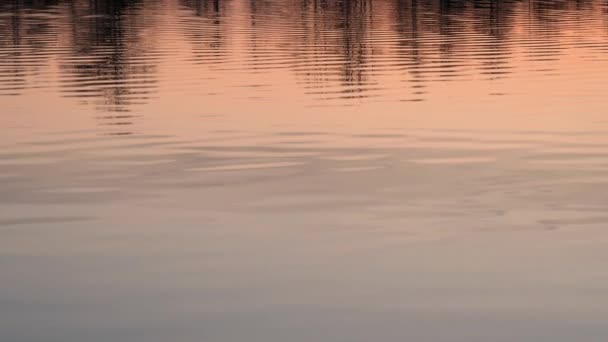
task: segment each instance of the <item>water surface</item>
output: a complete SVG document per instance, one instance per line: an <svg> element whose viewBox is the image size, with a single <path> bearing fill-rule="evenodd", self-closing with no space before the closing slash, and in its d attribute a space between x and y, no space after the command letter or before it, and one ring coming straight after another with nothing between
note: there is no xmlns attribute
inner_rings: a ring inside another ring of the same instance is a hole
<svg viewBox="0 0 608 342"><path fill-rule="evenodd" d="M0 316L0 341L215 341L604 341L608 339L608 129L608 5L605 1L307 0L13 0L0 3Z"/></svg>

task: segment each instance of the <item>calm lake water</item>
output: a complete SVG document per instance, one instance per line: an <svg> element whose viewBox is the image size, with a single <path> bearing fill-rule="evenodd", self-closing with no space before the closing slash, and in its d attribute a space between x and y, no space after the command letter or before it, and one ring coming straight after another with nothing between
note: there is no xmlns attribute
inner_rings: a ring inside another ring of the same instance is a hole
<svg viewBox="0 0 608 342"><path fill-rule="evenodd" d="M8 0L0 2L0 341L13 342L168 342L327 342L412 341L419 342L608 341L608 2L601 0L557 1L355 0Z"/></svg>

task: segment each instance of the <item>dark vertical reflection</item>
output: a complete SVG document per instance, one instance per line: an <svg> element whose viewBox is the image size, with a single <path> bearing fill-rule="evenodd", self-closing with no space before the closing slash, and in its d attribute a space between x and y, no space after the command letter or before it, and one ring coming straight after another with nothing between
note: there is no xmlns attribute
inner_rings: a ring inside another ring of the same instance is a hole
<svg viewBox="0 0 608 342"><path fill-rule="evenodd" d="M61 67L66 76L61 84L66 97L73 97L85 102L90 101L104 111L113 112L123 112L128 110L130 105L146 102L154 88L155 80L153 76L155 65L154 61L146 57L152 48L141 41L140 34L143 29L154 24L154 19L143 15L142 2L135 0L82 0L69 2L70 51L70 56L63 61ZM128 115L107 117L115 120L107 121L107 125L131 125Z"/></svg>
<svg viewBox="0 0 608 342"><path fill-rule="evenodd" d="M475 31L487 37L486 43L482 45L485 51L478 54L477 58L480 62L480 74L492 79L500 79L510 73L510 57L511 53L506 43L512 32L513 28L513 9L517 2L505 0L497 0L479 4L474 12Z"/></svg>
<svg viewBox="0 0 608 342"><path fill-rule="evenodd" d="M369 0L361 1L345 1L341 2L325 1L302 1L298 7L301 12L298 19L302 23L298 33L302 35L303 46L313 51L306 51L305 59L296 61L298 71L307 86L311 88L310 94L326 94L320 98L360 98L372 81L368 76L369 70L366 66L373 47L369 40L374 20L374 12L373 1Z"/></svg>
<svg viewBox="0 0 608 342"><path fill-rule="evenodd" d="M305 92L318 100L345 100L381 96L395 84L386 85L381 78L399 76L401 80L398 91L405 102L426 100L431 82L461 81L479 79L492 81L509 77L515 66L512 55L525 50L525 60L540 63L558 60L566 47L563 43L564 31L587 38L589 29L601 24L606 26L606 5L603 1L583 0L570 1L460 0L345 0L341 1L311 0L264 1L256 0L15 0L2 2L0 9L0 95L18 95L27 89L50 86L35 76L59 69L59 89L62 95L92 106L103 112L120 114L102 116L104 125L128 125L132 123L127 111L155 96L159 62L164 61L175 71L187 70L188 77L210 81L222 76L218 74L205 74L199 67L222 71L227 70L245 73L242 83L255 84L257 76L270 70L289 69ZM207 94L215 92L208 84L198 83L186 90L201 93L196 87L208 87ZM179 44L164 46L161 39L171 43L186 42L190 49L185 51ZM599 13L601 18L598 22L587 19ZM542 66L543 73L552 66Z"/></svg>
<svg viewBox="0 0 608 342"><path fill-rule="evenodd" d="M193 63L198 64L214 64L221 62L226 53L223 49L224 44L222 20L226 1L214 0L181 0L180 3L185 10L185 15L180 18L180 24L182 28L180 34L183 34L191 44L193 49Z"/></svg>
<svg viewBox="0 0 608 342"><path fill-rule="evenodd" d="M35 82L32 78L38 74L42 68L46 67L50 54L47 50L49 46L55 44L57 39L57 29L53 24L53 13L59 1L53 0L15 0L2 2L0 6L0 49L0 95L20 95L22 91L30 87L39 87L39 83Z"/></svg>
<svg viewBox="0 0 608 342"><path fill-rule="evenodd" d="M398 47L400 64L405 66L409 76L411 92L414 95L402 100L409 101L417 101L421 99L421 96L427 92L423 89L427 87L425 83L424 76L420 71L418 67L424 63L423 48L419 38L420 28L422 25L420 5L418 0L395 0L396 31L398 39Z"/></svg>
<svg viewBox="0 0 608 342"><path fill-rule="evenodd" d="M342 32L342 44L343 49L342 54L347 62L344 67L342 73L342 82L348 86L357 85L362 85L365 80L364 66L366 62L367 56L370 52L370 47L366 40L369 31L368 26L372 25L373 21L372 0L364 0L362 1L347 1L342 3L338 2L338 26ZM351 88L350 92L355 96L360 90L360 88Z"/></svg>

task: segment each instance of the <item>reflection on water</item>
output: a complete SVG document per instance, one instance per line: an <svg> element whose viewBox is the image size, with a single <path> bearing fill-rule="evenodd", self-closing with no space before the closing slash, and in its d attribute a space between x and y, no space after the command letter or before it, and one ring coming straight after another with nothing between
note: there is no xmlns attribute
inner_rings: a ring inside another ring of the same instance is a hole
<svg viewBox="0 0 608 342"><path fill-rule="evenodd" d="M603 341L607 339L608 263L608 101L604 90L608 76L608 6L605 1L285 0L13 0L0 3L0 243L0 340L15 341L510 341Z"/></svg>
<svg viewBox="0 0 608 342"><path fill-rule="evenodd" d="M31 88L60 87L62 95L81 102L95 104L99 110L120 112L158 97L159 67L171 62L171 68L205 70L205 77L196 80L211 86L213 79L221 78L224 70L244 72L252 77L267 70L288 69L296 77L301 91L320 101L384 97L388 100L423 101L429 97L428 83L437 82L479 80L497 81L507 77L524 63L544 77L556 73L553 63L569 48L588 49L589 57L603 58L607 21L605 4L600 1L370 1L196 1L98 1L9 1L1 6L2 56L1 96L16 96ZM195 84L181 84L183 80L174 86L194 88ZM253 82L238 84L245 87L257 85Z"/></svg>
<svg viewBox="0 0 608 342"><path fill-rule="evenodd" d="M3 4L2 19L3 54L6 59L2 69L2 95L18 95L28 88L43 88L51 86L48 82L38 82L37 78L48 73L54 61L61 76L58 82L63 96L85 103L93 102L104 110L119 111L126 110L128 106L146 100L155 88L156 79L152 76L155 68L152 58L148 57L150 48L139 36L145 19L147 25L154 25L153 20L139 16L140 6L138 1L13 1Z"/></svg>

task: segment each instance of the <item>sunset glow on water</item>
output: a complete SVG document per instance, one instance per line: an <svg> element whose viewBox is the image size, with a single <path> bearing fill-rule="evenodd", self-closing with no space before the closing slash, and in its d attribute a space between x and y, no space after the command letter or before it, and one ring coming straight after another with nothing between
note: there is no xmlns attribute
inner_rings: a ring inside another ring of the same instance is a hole
<svg viewBox="0 0 608 342"><path fill-rule="evenodd" d="M0 2L0 311L0 341L292 342L375 341L514 341L608 341L608 96L608 5L605 1L307 0L12 0Z"/></svg>

